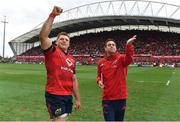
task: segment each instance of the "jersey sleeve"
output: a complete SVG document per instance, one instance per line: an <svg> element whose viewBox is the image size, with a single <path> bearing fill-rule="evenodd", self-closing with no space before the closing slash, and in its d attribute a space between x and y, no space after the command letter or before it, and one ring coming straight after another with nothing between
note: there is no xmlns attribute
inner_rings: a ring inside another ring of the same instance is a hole
<svg viewBox="0 0 180 122"><path fill-rule="evenodd" d="M129 64L133 63L134 47L133 45L126 45L126 52L123 60L123 64L124 66L128 66Z"/></svg>
<svg viewBox="0 0 180 122"><path fill-rule="evenodd" d="M44 55L48 55L50 53L55 52L56 49L56 45L52 44L48 49L44 50L43 49Z"/></svg>
<svg viewBox="0 0 180 122"><path fill-rule="evenodd" d="M101 78L102 70L100 66L101 65L101 61L98 62L97 71L97 77L96 81L97 83L102 80Z"/></svg>

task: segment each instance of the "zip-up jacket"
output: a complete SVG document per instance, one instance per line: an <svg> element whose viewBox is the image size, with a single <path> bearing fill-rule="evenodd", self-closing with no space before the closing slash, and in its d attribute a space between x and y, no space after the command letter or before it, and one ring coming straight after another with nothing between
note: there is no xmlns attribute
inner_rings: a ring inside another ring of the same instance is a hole
<svg viewBox="0 0 180 122"><path fill-rule="evenodd" d="M106 54L105 53L104 58L100 59L98 63L98 67L97 84L100 80L103 81L104 87L102 91L102 99L105 100L116 100L127 99L128 97L126 81L127 69L128 65L133 62L133 54L134 46L132 45L126 45L126 52L125 54L121 54L117 52L115 54L111 55L108 58Z"/></svg>

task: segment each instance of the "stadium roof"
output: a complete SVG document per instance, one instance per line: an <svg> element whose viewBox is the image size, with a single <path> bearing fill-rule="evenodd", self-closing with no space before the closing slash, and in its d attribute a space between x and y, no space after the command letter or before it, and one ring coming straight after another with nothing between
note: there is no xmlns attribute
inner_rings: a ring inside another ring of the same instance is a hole
<svg viewBox="0 0 180 122"><path fill-rule="evenodd" d="M141 1L131 0L112 0L110 1L106 1L93 3L80 6L64 11L59 18L57 18L52 28L53 28L50 34L50 37L54 37L61 31L65 31L69 33L73 33L76 32L95 28L106 27L114 26L131 25L142 25L147 26L151 25L158 26L165 26L169 28L169 32L174 27L179 29L180 31L180 6L164 3L151 1L147 1L139 0ZM39 41L38 35L40 31L40 29L43 23L41 23L31 31L24 34L16 38L9 42L11 49L15 51L16 50L11 48L13 48L13 44L14 42L18 42L31 43Z"/></svg>

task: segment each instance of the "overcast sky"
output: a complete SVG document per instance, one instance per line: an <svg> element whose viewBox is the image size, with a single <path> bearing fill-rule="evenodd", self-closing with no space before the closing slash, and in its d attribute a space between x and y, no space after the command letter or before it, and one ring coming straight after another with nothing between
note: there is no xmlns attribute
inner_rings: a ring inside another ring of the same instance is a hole
<svg viewBox="0 0 180 122"><path fill-rule="evenodd" d="M47 17L51 11L54 5L60 6L65 10L82 5L99 1L106 1L104 0L0 0L0 20L3 21L4 17L4 15L8 17L7 18L8 23L6 27L6 31L5 56L13 56L13 54L9 46L8 42L17 37L31 30L37 25L42 22L46 20ZM1 21L0 26L0 56L2 56L3 35L3 24ZM165 2L174 4L179 5L180 5L180 0L151 0L154 1Z"/></svg>

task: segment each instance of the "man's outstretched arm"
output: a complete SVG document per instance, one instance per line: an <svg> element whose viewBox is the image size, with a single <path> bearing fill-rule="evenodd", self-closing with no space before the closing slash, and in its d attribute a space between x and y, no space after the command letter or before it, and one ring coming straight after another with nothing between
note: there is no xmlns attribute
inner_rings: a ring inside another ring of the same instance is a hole
<svg viewBox="0 0 180 122"><path fill-rule="evenodd" d="M43 25L41 30L40 33L39 37L41 44L41 48L45 50L49 48L52 44L52 43L48 36L49 36L53 23L55 17L61 14L63 10L62 8L55 6L54 6L53 10L49 16L48 18Z"/></svg>
<svg viewBox="0 0 180 122"><path fill-rule="evenodd" d="M124 65L127 66L131 63L133 62L134 46L132 44L136 39L137 36L135 34L132 38L128 39L126 45L126 50L125 48L126 51L125 58L123 62Z"/></svg>

